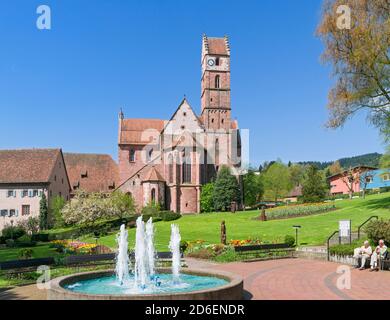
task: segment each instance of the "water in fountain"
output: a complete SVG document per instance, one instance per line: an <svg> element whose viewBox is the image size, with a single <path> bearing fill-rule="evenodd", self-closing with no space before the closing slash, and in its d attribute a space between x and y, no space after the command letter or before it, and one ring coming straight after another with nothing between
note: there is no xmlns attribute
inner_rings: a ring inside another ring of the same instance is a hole
<svg viewBox="0 0 390 320"><path fill-rule="evenodd" d="M120 232L117 236L116 240L118 245L118 250L116 258L116 276L121 285L125 284L129 279L129 270L130 260L128 254L128 233L124 224L120 228Z"/></svg>
<svg viewBox="0 0 390 320"><path fill-rule="evenodd" d="M181 257L180 246L181 238L179 228L177 225L173 224L171 226L171 236L169 246L170 249L172 254L172 273L174 282L178 282L180 277Z"/></svg>
<svg viewBox="0 0 390 320"><path fill-rule="evenodd" d="M135 268L134 272L135 276L135 286L136 286L142 289L145 289L150 280L149 267L148 262L147 247L145 231L145 224L143 221L142 215L136 220L136 234L135 257Z"/></svg>
<svg viewBox="0 0 390 320"><path fill-rule="evenodd" d="M146 226L146 232L145 230L146 236L147 255L148 261L148 269L150 277L153 278L155 274L155 257L154 236L154 231L153 220L154 219L150 218L147 223Z"/></svg>

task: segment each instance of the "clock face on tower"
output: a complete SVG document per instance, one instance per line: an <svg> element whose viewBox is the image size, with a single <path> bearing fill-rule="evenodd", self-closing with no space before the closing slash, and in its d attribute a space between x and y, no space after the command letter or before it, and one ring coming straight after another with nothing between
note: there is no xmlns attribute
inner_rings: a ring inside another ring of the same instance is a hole
<svg viewBox="0 0 390 320"><path fill-rule="evenodd" d="M215 63L213 59L209 59L207 63L208 63L209 66L214 66L214 62Z"/></svg>

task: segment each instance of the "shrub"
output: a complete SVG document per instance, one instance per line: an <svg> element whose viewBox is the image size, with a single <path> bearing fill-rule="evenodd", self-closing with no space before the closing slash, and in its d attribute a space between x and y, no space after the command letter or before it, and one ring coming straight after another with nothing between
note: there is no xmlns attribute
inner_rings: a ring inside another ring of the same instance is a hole
<svg viewBox="0 0 390 320"><path fill-rule="evenodd" d="M380 239L382 239L387 243L385 244L390 245L390 220L387 220L382 219L378 220L373 220L368 223L365 228L365 231L369 239L373 241L376 245Z"/></svg>
<svg viewBox="0 0 390 320"><path fill-rule="evenodd" d="M36 233L38 234L34 234L31 236L31 240L33 241L40 242L47 242L51 241L49 239L49 234L47 233Z"/></svg>
<svg viewBox="0 0 390 320"><path fill-rule="evenodd" d="M26 234L26 233L25 229L20 226L6 226L2 231L2 235L5 240L12 239L17 239Z"/></svg>
<svg viewBox="0 0 390 320"><path fill-rule="evenodd" d="M20 247L32 247L36 245L36 243L34 240L33 242L31 237L27 235L24 235L20 237L16 240L16 245Z"/></svg>
<svg viewBox="0 0 390 320"><path fill-rule="evenodd" d="M158 217L162 219L162 221L172 221L177 220L181 218L181 214L180 213L176 213L171 211L161 211L158 213Z"/></svg>
<svg viewBox="0 0 390 320"><path fill-rule="evenodd" d="M208 183L203 186L201 192L201 197L200 202L201 208L201 212L212 212L214 209L213 193L214 187L214 183Z"/></svg>
<svg viewBox="0 0 390 320"><path fill-rule="evenodd" d="M142 215L144 215L157 216L160 210L160 205L152 202L147 205L148 206L143 207L141 211Z"/></svg>
<svg viewBox="0 0 390 320"><path fill-rule="evenodd" d="M15 241L12 239L8 239L4 242L6 242L6 246L10 248L16 247L15 246Z"/></svg>
<svg viewBox="0 0 390 320"><path fill-rule="evenodd" d="M290 235L286 235L284 241L284 243L288 245L290 247L294 247L295 243L295 239L294 237Z"/></svg>
<svg viewBox="0 0 390 320"><path fill-rule="evenodd" d="M186 252L187 249L189 244L187 241L181 240L180 244L180 248L181 252L184 252L182 253Z"/></svg>
<svg viewBox="0 0 390 320"><path fill-rule="evenodd" d="M31 259L33 255L33 250L28 248L24 248L19 251L18 256L21 259Z"/></svg>

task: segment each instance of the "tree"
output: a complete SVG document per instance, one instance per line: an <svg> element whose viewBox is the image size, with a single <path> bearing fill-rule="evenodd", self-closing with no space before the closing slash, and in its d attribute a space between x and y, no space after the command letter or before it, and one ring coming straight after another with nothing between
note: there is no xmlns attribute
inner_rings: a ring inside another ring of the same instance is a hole
<svg viewBox="0 0 390 320"><path fill-rule="evenodd" d="M240 190L238 181L236 177L232 175L230 170L227 166L222 166L219 171L214 185L213 195L214 201L214 209L217 211L225 211L231 207L231 203L234 202L240 203Z"/></svg>
<svg viewBox="0 0 390 320"><path fill-rule="evenodd" d="M362 187L362 198L365 199L366 192L368 183L373 179L373 175L370 171L366 171L361 174L359 178L360 180L360 184Z"/></svg>
<svg viewBox="0 0 390 320"><path fill-rule="evenodd" d="M257 174L252 170L248 170L248 173L243 176L244 194L244 202L245 206L249 206L250 207L255 205L261 198L264 192L263 184L262 181L261 176Z"/></svg>
<svg viewBox="0 0 390 320"><path fill-rule="evenodd" d="M213 197L214 187L214 183L209 183L202 186L200 203L201 207L201 212L212 212L214 209L214 202Z"/></svg>
<svg viewBox="0 0 390 320"><path fill-rule="evenodd" d="M354 169L352 168L347 169L349 170L344 171L341 175L341 179L343 183L347 186L349 195L349 198L352 199L354 191L355 190L354 187L357 181L359 181L359 175L355 173Z"/></svg>
<svg viewBox="0 0 390 320"><path fill-rule="evenodd" d="M122 219L131 215L135 213L136 209L136 208L133 197L120 191L116 191L112 193L111 193L108 199L108 204L110 212L111 215Z"/></svg>
<svg viewBox="0 0 390 320"><path fill-rule="evenodd" d="M53 219L53 224L55 228L60 228L64 226L65 224L64 220L62 216L62 210L66 203L63 197L59 196L57 196L53 198L53 199L50 206L51 212Z"/></svg>
<svg viewBox="0 0 390 320"><path fill-rule="evenodd" d="M43 191L42 196L40 202L40 207L39 222L39 226L40 230L46 230L48 226L48 212L47 199L45 194Z"/></svg>
<svg viewBox="0 0 390 320"><path fill-rule="evenodd" d="M330 175L335 175L340 173L344 170L343 169L341 166L339 161L335 161L330 167L329 165L329 169Z"/></svg>
<svg viewBox="0 0 390 320"><path fill-rule="evenodd" d="M264 198L269 199L276 201L280 198L287 196L288 192L292 190L293 186L291 182L289 170L287 166L280 162L276 162L271 165L263 175L263 180L265 193L264 194Z"/></svg>
<svg viewBox="0 0 390 320"><path fill-rule="evenodd" d="M310 202L319 202L324 200L327 192L327 187L326 182L323 176L319 170L315 166L311 165L307 169L304 180L302 186L302 198L305 203Z"/></svg>
<svg viewBox="0 0 390 320"><path fill-rule="evenodd" d="M325 44L324 61L332 64L337 81L335 87L330 91L328 107L330 114L327 126L337 128L341 126L350 118L361 110L367 110L371 123L379 129L388 139L390 124L390 5L390 0L325 0L322 16L317 32ZM350 9L352 16L350 27L345 25L347 11L341 17L339 9L341 5Z"/></svg>
<svg viewBox="0 0 390 320"><path fill-rule="evenodd" d="M301 165L297 164L291 164L289 167L289 171L292 185L295 187L301 185L304 176L305 168L305 167Z"/></svg>
<svg viewBox="0 0 390 320"><path fill-rule="evenodd" d="M386 152L381 158L380 163L380 167L384 169L386 169L390 168L390 145L389 145Z"/></svg>

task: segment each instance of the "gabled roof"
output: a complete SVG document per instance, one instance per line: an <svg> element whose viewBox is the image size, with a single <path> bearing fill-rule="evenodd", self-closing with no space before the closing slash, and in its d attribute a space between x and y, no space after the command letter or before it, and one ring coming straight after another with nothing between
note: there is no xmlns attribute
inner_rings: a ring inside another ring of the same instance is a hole
<svg viewBox="0 0 390 320"><path fill-rule="evenodd" d="M162 176L154 166L152 166L150 170L147 174L146 177L143 182L164 182L165 180Z"/></svg>
<svg viewBox="0 0 390 320"><path fill-rule="evenodd" d="M90 154L66 153L64 155L65 162L67 169L72 190L79 189L88 192L107 192L113 190L119 183L119 171L117 163L112 158L110 155L102 154Z"/></svg>
<svg viewBox="0 0 390 320"><path fill-rule="evenodd" d="M119 134L119 144L136 144L143 145L147 144L151 142L150 137L151 136L147 134L147 130L155 130L161 132L164 127L166 120L156 119L122 119L121 122L121 126Z"/></svg>
<svg viewBox="0 0 390 320"><path fill-rule="evenodd" d="M352 168L348 169L350 170L345 170L341 172L328 177L326 178L328 179L332 179L337 177L342 176L346 174L351 170L354 172L361 171L361 172L364 171L376 170L377 169L376 167L368 166L362 165L364 166L356 166Z"/></svg>
<svg viewBox="0 0 390 320"><path fill-rule="evenodd" d="M49 181L58 157L60 157L62 153L61 149L23 149L21 150L0 150L0 183L6 184L7 183L13 184L14 183L48 183Z"/></svg>
<svg viewBox="0 0 390 320"><path fill-rule="evenodd" d="M205 50L205 54L218 55L225 55L229 56L230 54L230 49L229 42L227 36L221 38L215 37L207 37L205 34L203 37L204 46Z"/></svg>

